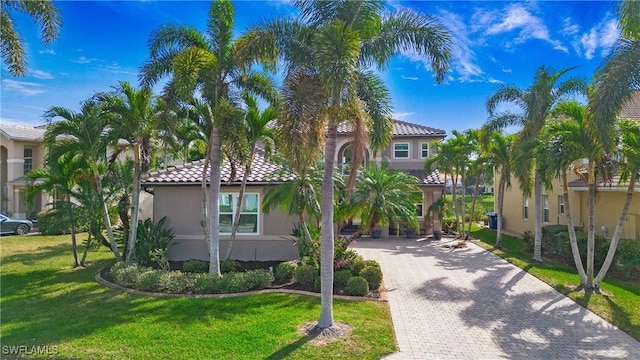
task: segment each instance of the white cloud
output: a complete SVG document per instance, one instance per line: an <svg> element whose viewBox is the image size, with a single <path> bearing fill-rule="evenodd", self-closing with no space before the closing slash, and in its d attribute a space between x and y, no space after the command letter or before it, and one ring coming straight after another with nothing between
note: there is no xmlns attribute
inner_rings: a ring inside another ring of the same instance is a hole
<svg viewBox="0 0 640 360"><path fill-rule="evenodd" d="M416 114L413 112L403 112L399 113L393 113L391 114L392 118L399 120L401 120L405 118L414 114Z"/></svg>
<svg viewBox="0 0 640 360"><path fill-rule="evenodd" d="M415 76L409 76L401 75L401 78L405 80L418 81L419 79L419 77Z"/></svg>
<svg viewBox="0 0 640 360"><path fill-rule="evenodd" d="M43 93L45 91L41 89L41 85L36 83L30 82L19 81L8 79L2 79L2 85L5 90L19 93L25 95L29 95L27 96Z"/></svg>
<svg viewBox="0 0 640 360"><path fill-rule="evenodd" d="M56 55L56 52L52 49L46 49L44 50L40 50L39 53L41 54Z"/></svg>
<svg viewBox="0 0 640 360"><path fill-rule="evenodd" d="M72 62L80 64L87 64L97 60L96 58L88 58L84 56L80 56L78 59L74 60L72 60Z"/></svg>
<svg viewBox="0 0 640 360"><path fill-rule="evenodd" d="M35 70L31 69L29 72L30 75L35 78L43 80L47 80L54 79L54 77L52 74L39 70Z"/></svg>
<svg viewBox="0 0 640 360"><path fill-rule="evenodd" d="M595 53L600 49L603 56L607 55L618 40L620 32L618 28L616 20L610 19L599 24L589 30L589 32L583 34L577 43L574 47L579 51L581 50L586 59L592 59Z"/></svg>
<svg viewBox="0 0 640 360"><path fill-rule="evenodd" d="M580 29L579 25L575 24L573 24L571 18L565 18L563 21L563 25L561 30L560 32L562 35L569 36L577 34L580 30Z"/></svg>

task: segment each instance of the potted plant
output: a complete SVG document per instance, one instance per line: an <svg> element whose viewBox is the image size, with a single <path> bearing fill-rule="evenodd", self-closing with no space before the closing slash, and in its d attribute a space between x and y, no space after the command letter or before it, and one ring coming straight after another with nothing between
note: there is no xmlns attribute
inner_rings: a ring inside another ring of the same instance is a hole
<svg viewBox="0 0 640 360"><path fill-rule="evenodd" d="M442 237L442 230L441 219L443 219L446 212L449 206L448 200L442 196L430 205L427 211L427 216L434 215L433 226L433 238L436 240L440 240Z"/></svg>

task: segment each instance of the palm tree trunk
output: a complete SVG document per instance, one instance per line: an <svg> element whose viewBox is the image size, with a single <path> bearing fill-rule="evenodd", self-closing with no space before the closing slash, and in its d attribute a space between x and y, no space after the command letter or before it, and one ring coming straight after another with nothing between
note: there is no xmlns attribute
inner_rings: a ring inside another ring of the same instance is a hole
<svg viewBox="0 0 640 360"><path fill-rule="evenodd" d="M251 164L254 157L255 149L255 145L251 150L249 157L245 166L243 177L236 206L234 220L232 228L232 232L230 238L229 244L226 252L225 259L230 259L233 248L234 243L239 226L240 222L240 213L243 201L244 201L244 194L246 187L247 180L251 170Z"/></svg>
<svg viewBox="0 0 640 360"><path fill-rule="evenodd" d="M456 230L457 232L460 226L459 212L459 208L457 198L457 193L458 175L456 175L458 174L452 175L452 194L453 204L456 222Z"/></svg>
<svg viewBox="0 0 640 360"><path fill-rule="evenodd" d="M461 177L462 193L461 203L462 213L461 226L460 228L461 232L459 237L464 238L466 237L466 232L465 228L466 220L466 181L464 176Z"/></svg>
<svg viewBox="0 0 640 360"><path fill-rule="evenodd" d="M616 224L616 227L614 231L606 258L593 283L593 287L597 290L609 269L613 261L622 231L623 224L633 197L635 185L637 178L637 172L632 172L630 178L624 205L621 213Z"/></svg>
<svg viewBox="0 0 640 360"><path fill-rule="evenodd" d="M142 163L141 165L140 143L136 147L134 154L134 173L132 195L131 214L131 218L129 232L129 237L126 261L131 261L135 252L135 248L137 237L137 233L140 198Z"/></svg>
<svg viewBox="0 0 640 360"><path fill-rule="evenodd" d="M110 247L115 256L117 261L123 261L114 238L113 232L106 202L104 196L101 180L98 169L96 164L94 163L92 167L94 179L98 193L100 197L101 206L102 206L103 217L109 240Z"/></svg>
<svg viewBox="0 0 640 360"><path fill-rule="evenodd" d="M71 228L71 232L72 248L74 259L74 268L79 266L77 248L77 244L75 226L75 220L73 214L73 210L72 205L70 199L67 199L68 206L70 211L69 214L70 214Z"/></svg>
<svg viewBox="0 0 640 360"><path fill-rule="evenodd" d="M209 162L211 151L211 145L209 142L205 156L202 173L201 180L201 189L202 223L204 234L204 239L206 244L210 247L209 224L208 210L207 189L207 180L206 182L207 171L209 167Z"/></svg>
<svg viewBox="0 0 640 360"><path fill-rule="evenodd" d="M585 272L578 247L576 235L573 218L570 205L568 191L568 183L566 173L565 171L562 175L563 189L563 195L567 217L568 230L569 234L571 248L574 261L577 270L580 277L580 288L584 287L587 281L587 276Z"/></svg>
<svg viewBox="0 0 640 360"><path fill-rule="evenodd" d="M88 234L87 245L86 245L84 250L83 255L80 262L80 266L85 266L85 262L88 252L91 242L91 237L92 233L91 224L90 227Z"/></svg>
<svg viewBox="0 0 640 360"><path fill-rule="evenodd" d="M506 186L506 182L502 175L501 175L498 186L497 203L497 229L496 242L494 247L499 249L502 248L503 219L502 214L503 214L504 196Z"/></svg>
<svg viewBox="0 0 640 360"><path fill-rule="evenodd" d="M534 237L534 255L532 260L536 262L542 262L541 252L542 232L541 227L542 229L542 182L539 175L536 172L534 180L534 202L535 214Z"/></svg>
<svg viewBox="0 0 640 360"><path fill-rule="evenodd" d="M210 176L209 225L210 243L209 241L210 262L209 273L220 276L219 251L219 200L221 176L221 158L222 150L220 132L218 126L214 124L210 138L211 145Z"/></svg>
<svg viewBox="0 0 640 360"><path fill-rule="evenodd" d="M587 281L585 285L585 291L590 292L594 290L593 286L594 274L595 230L595 217L594 213L595 209L595 194L596 190L595 181L595 164L590 160L588 165L589 169L588 177L589 177L588 187L589 191L588 208L588 225L587 248L587 267L586 271Z"/></svg>
<svg viewBox="0 0 640 360"><path fill-rule="evenodd" d="M480 178L482 174L482 165L479 165L479 170L476 177L474 185L474 192L472 201L471 214L470 220L468 228L467 235L464 240L468 239L469 234L471 231L473 221L475 213L475 208L478 195L479 186Z"/></svg>
<svg viewBox="0 0 640 360"><path fill-rule="evenodd" d="M337 124L330 120L328 127L325 148L324 170L323 183L321 189L322 202L321 207L322 220L321 233L321 311L319 320L317 326L320 328L327 328L333 326L333 271L334 253L333 202L334 188L333 175L334 159L336 150Z"/></svg>

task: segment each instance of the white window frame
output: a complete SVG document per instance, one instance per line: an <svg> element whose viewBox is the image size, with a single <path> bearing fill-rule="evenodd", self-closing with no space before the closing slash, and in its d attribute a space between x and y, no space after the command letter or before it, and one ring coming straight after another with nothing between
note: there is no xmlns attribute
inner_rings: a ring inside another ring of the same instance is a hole
<svg viewBox="0 0 640 360"><path fill-rule="evenodd" d="M424 209L424 195L425 195L423 191L420 191L421 198L421 202L419 203L415 203L416 207L416 213L417 217L423 217L425 216ZM419 208L420 212L418 214L418 210ZM419 206L421 207L418 207Z"/></svg>
<svg viewBox="0 0 640 360"><path fill-rule="evenodd" d="M427 159L430 155L430 143L428 142L421 142L420 145L420 155L421 159ZM426 152L427 150L427 156L424 156L424 150L425 152L424 145L427 145Z"/></svg>
<svg viewBox="0 0 640 360"><path fill-rule="evenodd" d="M564 195L559 195L558 198L558 213L561 215L565 214L566 210L564 199Z"/></svg>
<svg viewBox="0 0 640 360"><path fill-rule="evenodd" d="M259 193L244 193L244 196L255 195L257 198L257 208L256 212L244 212L241 210L239 215L256 215L256 232L249 232L251 233L237 231L237 235L260 235L261 200ZM220 211L218 216L227 215L231 215L232 223L233 225L235 215L235 211L237 202L238 201L239 193L220 193L219 197L230 195L232 195L231 212L224 212ZM224 232L220 231L220 235L230 235L232 232Z"/></svg>
<svg viewBox="0 0 640 360"><path fill-rule="evenodd" d="M543 214L543 220L542 218L543 223L549 223L550 221L550 215L549 196L547 195L543 195L542 201L543 205L543 211L542 216Z"/></svg>
<svg viewBox="0 0 640 360"><path fill-rule="evenodd" d="M409 142L396 142L394 143L393 144L393 159L410 159L411 157L411 147ZM395 154L398 150L396 148L397 145L406 145L408 149L404 150L399 150L401 151L405 151L407 152L407 156L405 157L399 157Z"/></svg>
<svg viewBox="0 0 640 360"><path fill-rule="evenodd" d="M24 159L23 166L23 174L26 175L29 171L33 170L33 148L31 147L24 147L23 152L23 161ZM29 151L31 156L27 156L27 151ZM27 169L27 164L29 164L29 169Z"/></svg>
<svg viewBox="0 0 640 360"><path fill-rule="evenodd" d="M525 196L524 198L523 196L523 219L527 220L528 218L529 220L529 198Z"/></svg>

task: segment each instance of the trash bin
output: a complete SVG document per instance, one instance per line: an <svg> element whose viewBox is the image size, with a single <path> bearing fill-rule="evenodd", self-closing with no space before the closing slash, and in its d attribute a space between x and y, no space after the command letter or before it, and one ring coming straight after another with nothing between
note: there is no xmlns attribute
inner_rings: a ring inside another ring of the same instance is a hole
<svg viewBox="0 0 640 360"><path fill-rule="evenodd" d="M497 214L494 212L488 214L489 220L489 225L490 229L497 229Z"/></svg>

